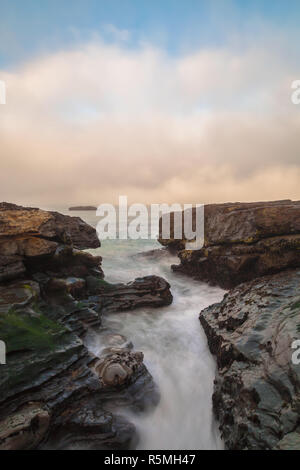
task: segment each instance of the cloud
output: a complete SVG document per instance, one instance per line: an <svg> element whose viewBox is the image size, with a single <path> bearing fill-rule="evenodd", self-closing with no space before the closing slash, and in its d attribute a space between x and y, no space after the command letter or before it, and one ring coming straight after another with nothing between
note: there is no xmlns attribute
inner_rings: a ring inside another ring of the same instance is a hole
<svg viewBox="0 0 300 470"><path fill-rule="evenodd" d="M300 108L291 104L291 82L297 78L297 62L284 47L264 49L254 42L244 50L226 47L204 49L178 57L170 56L163 50L148 45L129 50L125 45L104 43L99 38L70 50L57 52L31 61L14 71L0 70L0 78L7 82L7 105L0 107L0 145L1 165L0 184L3 199L29 204L56 204L117 202L119 194L127 194L131 202L217 202L233 200L259 200L287 198L299 198L300 175L299 154ZM118 35L121 41L126 41L129 35L112 27L111 32Z"/></svg>
<svg viewBox="0 0 300 470"><path fill-rule="evenodd" d="M112 24L108 24L103 27L104 32L112 36L112 39L118 41L129 41L130 37L131 36L129 31L125 29L120 29L115 26L115 25Z"/></svg>

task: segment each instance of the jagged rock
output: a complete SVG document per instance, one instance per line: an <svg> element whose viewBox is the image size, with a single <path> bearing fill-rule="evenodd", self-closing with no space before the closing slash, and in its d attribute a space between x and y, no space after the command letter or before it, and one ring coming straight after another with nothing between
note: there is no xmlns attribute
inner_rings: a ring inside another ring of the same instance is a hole
<svg viewBox="0 0 300 470"><path fill-rule="evenodd" d="M43 439L46 435L49 428L50 418L48 411L44 409L41 403L29 403L10 415L5 419L0 422L0 450L23 450L34 449Z"/></svg>
<svg viewBox="0 0 300 470"><path fill-rule="evenodd" d="M287 446L291 439L299 443L298 436L294 435L299 425L300 403L300 366L292 363L293 341L299 339L300 325L300 270L290 270L275 275L263 277L240 285L227 294L222 302L207 308L200 315L200 320L206 334L211 352L216 355L219 374L216 378L213 399L213 406L226 447L230 449L268 449Z"/></svg>
<svg viewBox="0 0 300 470"><path fill-rule="evenodd" d="M156 308L169 305L172 303L173 298L170 289L169 283L162 278L157 276L147 276L142 278L138 278L134 281L126 285L124 284L118 284L114 285L110 284L102 284L99 299L102 313L110 313L118 311L132 310L142 307L154 307Z"/></svg>
<svg viewBox="0 0 300 470"><path fill-rule="evenodd" d="M199 280L219 285L227 289L257 277L300 266L300 202L282 201L255 203L235 203L206 205L204 209L204 246L200 249L190 250L184 249L187 241L183 238L179 240L174 240L174 213L171 218L171 234L170 239L166 240L159 238L160 243L178 252L181 264L172 266L174 271L190 275ZM195 209L193 214L195 226Z"/></svg>

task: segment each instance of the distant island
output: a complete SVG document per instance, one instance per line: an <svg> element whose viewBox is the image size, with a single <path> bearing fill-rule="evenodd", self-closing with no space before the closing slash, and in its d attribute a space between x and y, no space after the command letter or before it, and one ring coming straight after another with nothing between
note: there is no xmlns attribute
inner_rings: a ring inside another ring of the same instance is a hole
<svg viewBox="0 0 300 470"><path fill-rule="evenodd" d="M75 207L71 207L70 206L69 211L96 211L97 209L97 207L93 206L73 206Z"/></svg>

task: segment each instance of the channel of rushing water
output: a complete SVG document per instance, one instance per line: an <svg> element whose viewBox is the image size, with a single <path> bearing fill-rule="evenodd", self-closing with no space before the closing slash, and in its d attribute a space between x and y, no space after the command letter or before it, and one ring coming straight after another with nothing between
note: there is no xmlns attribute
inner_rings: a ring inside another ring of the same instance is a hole
<svg viewBox="0 0 300 470"><path fill-rule="evenodd" d="M155 259L134 256L135 254L161 247L155 240L108 240L102 242L101 248L90 251L103 257L103 268L107 282L128 282L138 277L154 274L164 277L170 284L174 299L172 305L160 309L144 308L135 311L112 314L104 318L104 326L125 335L134 345L135 349L143 351L145 364L159 386L161 399L157 407L147 414L131 415L130 420L135 423L140 435L139 448L156 450L171 449L187 450L192 449L223 449L216 423L213 418L212 405L213 382L215 373L215 362L208 349L206 338L199 321L199 312L205 307L222 299L224 291L171 272L170 265L178 262L178 258L170 255ZM77 215L95 227L97 220L94 213L82 212ZM103 347L100 335L98 341L91 342L90 347L97 355Z"/></svg>

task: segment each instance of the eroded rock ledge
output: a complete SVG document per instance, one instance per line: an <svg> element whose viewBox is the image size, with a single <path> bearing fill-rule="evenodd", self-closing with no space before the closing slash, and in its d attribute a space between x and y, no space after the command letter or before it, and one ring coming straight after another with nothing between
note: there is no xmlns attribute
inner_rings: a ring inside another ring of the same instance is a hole
<svg viewBox="0 0 300 470"><path fill-rule="evenodd" d="M0 386L0 449L73 448L108 449L125 449L135 445L138 438L134 425L120 415L122 409L142 410L157 403L159 396L157 388L143 361L143 353L132 350L132 345L124 338L122 344L109 346L97 357L89 352L85 345L86 334L91 330L101 331L101 317L115 311L132 309L144 306L162 307L172 302L169 283L158 277L150 276L136 280L128 285L106 283L101 267L101 259L79 249L94 248L100 245L95 230L80 219L49 212L2 203L0 207L0 339L6 342L7 350L7 365L1 365Z"/></svg>
<svg viewBox="0 0 300 470"><path fill-rule="evenodd" d="M76 249L96 248L100 246L95 229L77 217L65 216L56 212L49 212L38 209L23 207L7 203L0 203L0 282L19 278L32 271L51 271L68 270L69 275L76 275L80 272L88 273L86 268L93 266L101 276L101 258L86 258L87 264L83 259L78 260Z"/></svg>
<svg viewBox="0 0 300 470"><path fill-rule="evenodd" d="M185 250L187 239L174 240L174 214L171 215L171 237L165 241L160 233L159 243L178 253L180 264L171 267L176 271L192 276L197 279L228 289L257 277L278 272L290 268L300 267L300 201L295 202L287 200L281 201L254 203L235 203L206 205L204 209L204 247L199 250ZM193 221L195 229L195 211L193 211Z"/></svg>
<svg viewBox="0 0 300 470"><path fill-rule="evenodd" d="M300 366L292 363L292 343L300 336L300 270L290 270L275 275L263 277L240 285L228 293L222 302L203 310L200 315L200 320L207 336L210 350L216 356L218 368L213 397L213 405L216 416L219 421L221 433L228 449L249 449L300 448Z"/></svg>

